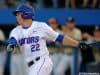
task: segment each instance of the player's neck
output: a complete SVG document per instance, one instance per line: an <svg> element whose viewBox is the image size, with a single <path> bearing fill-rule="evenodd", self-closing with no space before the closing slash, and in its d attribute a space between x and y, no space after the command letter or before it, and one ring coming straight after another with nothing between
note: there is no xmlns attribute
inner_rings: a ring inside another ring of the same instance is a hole
<svg viewBox="0 0 100 75"><path fill-rule="evenodd" d="M23 27L29 28L32 24L32 20L24 20L23 25Z"/></svg>

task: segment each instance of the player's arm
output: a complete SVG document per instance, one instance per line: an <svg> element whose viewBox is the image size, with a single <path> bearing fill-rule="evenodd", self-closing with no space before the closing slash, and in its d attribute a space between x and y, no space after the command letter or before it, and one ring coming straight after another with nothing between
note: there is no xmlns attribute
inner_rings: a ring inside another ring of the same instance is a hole
<svg viewBox="0 0 100 75"><path fill-rule="evenodd" d="M78 41L73 39L70 37L66 35L65 36L61 34L58 34L58 35L55 41L57 41L63 44L64 45L75 47L76 47L80 44L79 43Z"/></svg>
<svg viewBox="0 0 100 75"><path fill-rule="evenodd" d="M68 36L64 36L62 43L63 45L67 45L75 47L78 47L79 43L77 40L75 40Z"/></svg>
<svg viewBox="0 0 100 75"><path fill-rule="evenodd" d="M18 36L17 38L18 34L17 35L18 31L16 28L12 30L9 37L8 42L7 51L11 51L15 48L13 47L16 47L17 43Z"/></svg>
<svg viewBox="0 0 100 75"><path fill-rule="evenodd" d="M46 38L47 37L51 40L56 41L63 44L63 45L67 45L75 47L78 46L79 42L75 40L68 36L65 36L56 32L50 27L46 24L45 23L44 27L43 27L46 34Z"/></svg>
<svg viewBox="0 0 100 75"><path fill-rule="evenodd" d="M56 32L50 27L47 25L45 25L44 30L46 34L46 35L50 40L57 41L63 44L64 45L75 47L86 46L85 43L82 43L78 41L73 39L70 37L66 35L65 36Z"/></svg>
<svg viewBox="0 0 100 75"><path fill-rule="evenodd" d="M14 37L11 37L10 39L9 37L7 49L8 53L9 51L13 51L14 47L16 47L17 43L16 39Z"/></svg>
<svg viewBox="0 0 100 75"><path fill-rule="evenodd" d="M61 43L66 46L77 47L81 48L79 49L84 48L85 49L91 47L89 45L83 42L75 40L68 36L65 36L60 34L56 37L58 38L54 41L57 41Z"/></svg>

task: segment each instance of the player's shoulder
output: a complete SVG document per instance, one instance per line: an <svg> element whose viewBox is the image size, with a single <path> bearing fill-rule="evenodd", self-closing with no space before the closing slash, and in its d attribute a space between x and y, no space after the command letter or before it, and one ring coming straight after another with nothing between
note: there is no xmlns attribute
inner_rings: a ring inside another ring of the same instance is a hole
<svg viewBox="0 0 100 75"><path fill-rule="evenodd" d="M12 32L18 32L21 28L21 26L16 26L13 30L12 28Z"/></svg>
<svg viewBox="0 0 100 75"><path fill-rule="evenodd" d="M44 27L48 26L47 23L39 21L34 21L33 24L37 27Z"/></svg>
<svg viewBox="0 0 100 75"><path fill-rule="evenodd" d="M47 24L45 22L37 21L33 21L34 24L42 25Z"/></svg>

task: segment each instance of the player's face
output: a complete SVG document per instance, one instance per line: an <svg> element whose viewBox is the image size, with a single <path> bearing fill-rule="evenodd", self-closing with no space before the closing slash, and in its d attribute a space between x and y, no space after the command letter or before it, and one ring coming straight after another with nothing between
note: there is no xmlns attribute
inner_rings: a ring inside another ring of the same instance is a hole
<svg viewBox="0 0 100 75"><path fill-rule="evenodd" d="M23 25L24 20L21 15L23 13L18 12L16 15L17 21L20 25Z"/></svg>

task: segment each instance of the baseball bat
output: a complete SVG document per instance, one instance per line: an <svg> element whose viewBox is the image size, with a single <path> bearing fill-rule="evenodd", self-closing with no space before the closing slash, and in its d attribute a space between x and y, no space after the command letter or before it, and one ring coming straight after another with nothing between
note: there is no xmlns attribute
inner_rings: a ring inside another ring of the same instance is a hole
<svg viewBox="0 0 100 75"><path fill-rule="evenodd" d="M96 47L100 48L100 42L95 42L87 44L91 47Z"/></svg>
<svg viewBox="0 0 100 75"><path fill-rule="evenodd" d="M3 72L4 70L3 75L11 75L11 68L10 70L11 64L11 58L12 52L10 51L8 52L6 52L6 58L4 66L4 68Z"/></svg>

